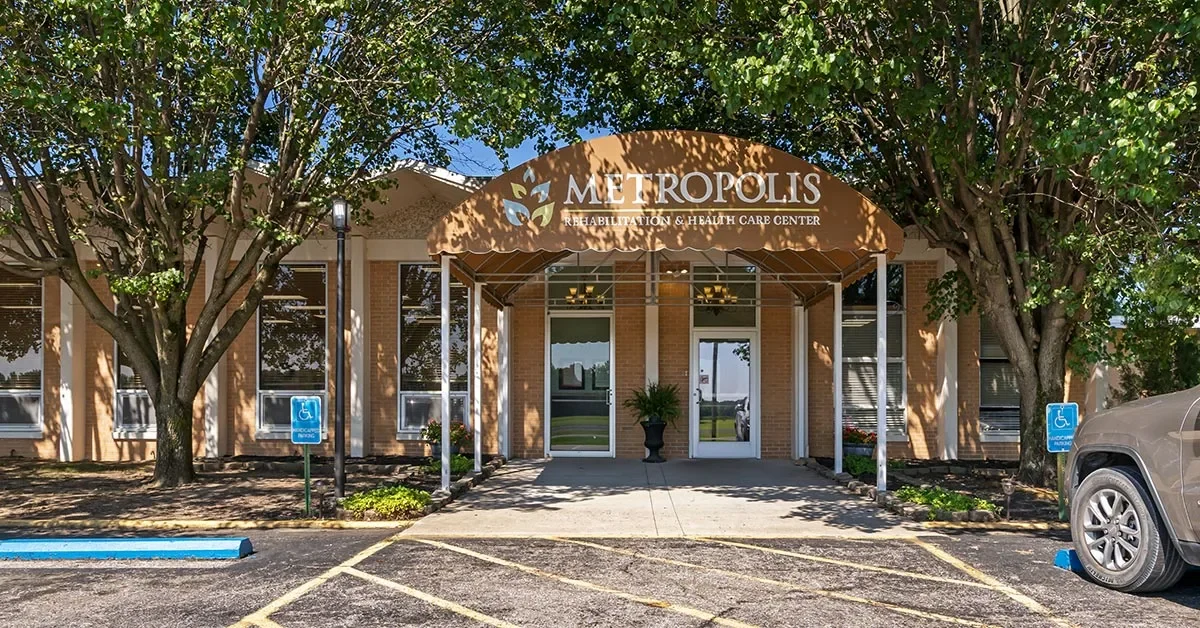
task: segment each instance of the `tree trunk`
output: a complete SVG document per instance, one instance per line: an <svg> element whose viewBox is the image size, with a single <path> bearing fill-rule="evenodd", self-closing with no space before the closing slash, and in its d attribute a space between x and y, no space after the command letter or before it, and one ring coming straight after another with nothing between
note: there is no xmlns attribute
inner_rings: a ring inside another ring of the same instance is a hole
<svg viewBox="0 0 1200 628"><path fill-rule="evenodd" d="M1052 484L1053 475L1052 458L1046 451L1045 409L1048 403L1063 402L1065 371L1062 359L1039 359L1039 372L1028 376L1018 375L1021 395L1021 416L1020 453L1018 478L1021 482L1037 486L1048 486Z"/></svg>
<svg viewBox="0 0 1200 628"><path fill-rule="evenodd" d="M157 433L157 452L155 461L154 478L155 485L161 487L172 487L192 482L194 477L192 441L192 408L190 404L183 404L170 395L164 395L155 405Z"/></svg>

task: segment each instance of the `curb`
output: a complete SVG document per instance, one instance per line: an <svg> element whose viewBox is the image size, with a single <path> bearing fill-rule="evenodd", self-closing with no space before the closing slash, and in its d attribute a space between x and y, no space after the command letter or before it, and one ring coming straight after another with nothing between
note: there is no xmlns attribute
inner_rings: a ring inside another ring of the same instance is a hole
<svg viewBox="0 0 1200 628"><path fill-rule="evenodd" d="M1032 522L1010 521L976 522L928 521L923 523L923 527L930 529L949 530L996 531L1070 531L1070 526L1068 522Z"/></svg>
<svg viewBox="0 0 1200 628"><path fill-rule="evenodd" d="M178 530L183 529L202 530L247 529L403 529L411 525L412 521L362 521L317 519L295 520L165 520L108 519L0 519L0 528L43 529L116 529L139 530Z"/></svg>

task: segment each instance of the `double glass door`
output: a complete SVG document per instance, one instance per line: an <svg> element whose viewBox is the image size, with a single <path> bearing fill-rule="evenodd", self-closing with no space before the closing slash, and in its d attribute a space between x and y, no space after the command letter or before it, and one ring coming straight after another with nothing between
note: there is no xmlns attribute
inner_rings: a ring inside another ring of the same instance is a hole
<svg viewBox="0 0 1200 628"><path fill-rule="evenodd" d="M612 315L582 314L554 314L549 318L546 444L550 456L613 456L613 374Z"/></svg>
<svg viewBox="0 0 1200 628"><path fill-rule="evenodd" d="M757 339L754 331L740 331L733 332L697 332L693 339L693 353L691 419L692 444L695 457L736 458L751 458L757 456L758 427L757 362Z"/></svg>

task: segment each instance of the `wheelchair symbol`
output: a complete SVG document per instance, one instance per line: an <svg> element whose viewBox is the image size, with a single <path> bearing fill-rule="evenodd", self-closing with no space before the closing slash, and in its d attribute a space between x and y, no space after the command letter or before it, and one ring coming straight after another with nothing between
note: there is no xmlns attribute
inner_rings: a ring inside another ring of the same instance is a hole
<svg viewBox="0 0 1200 628"><path fill-rule="evenodd" d="M1062 409L1058 409L1057 414L1053 420L1054 427L1060 429L1068 429L1071 425L1071 421L1063 415Z"/></svg>
<svg viewBox="0 0 1200 628"><path fill-rule="evenodd" d="M300 405L300 408L298 412L297 419L302 422L306 422L310 421L314 418L310 409L310 405L306 403Z"/></svg>

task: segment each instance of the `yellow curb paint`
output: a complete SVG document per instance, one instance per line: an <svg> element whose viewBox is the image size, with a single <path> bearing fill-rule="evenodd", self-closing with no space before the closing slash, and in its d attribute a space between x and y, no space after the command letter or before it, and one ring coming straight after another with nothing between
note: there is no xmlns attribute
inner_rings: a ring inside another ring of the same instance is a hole
<svg viewBox="0 0 1200 628"><path fill-rule="evenodd" d="M809 561L829 564L923 580L938 582L956 585L983 588L993 588L985 584L978 582L943 577L842 560L743 543L706 537L698 537L694 540L760 551Z"/></svg>
<svg viewBox="0 0 1200 628"><path fill-rule="evenodd" d="M0 519L0 528L77 529L132 529L163 530L188 529L388 529L400 530L408 528L414 522L408 521L359 521L337 520L146 520L121 519Z"/></svg>
<svg viewBox="0 0 1200 628"><path fill-rule="evenodd" d="M613 589L597 584L552 573L536 568L435 540L418 538L409 538L409 540L458 553L491 563L503 566L543 578L553 580L579 588L603 593L640 604L696 618L706 622L737 628L754 628L753 625L726 618L704 611L658 599L644 597Z"/></svg>
<svg viewBox="0 0 1200 628"><path fill-rule="evenodd" d="M930 521L922 523L924 528L938 530L968 530L991 531L1057 531L1070 529L1069 522L964 522Z"/></svg>
<svg viewBox="0 0 1200 628"><path fill-rule="evenodd" d="M1057 617L1047 608L1035 600L1012 587L985 573L952 555L941 548L921 539L914 538L910 541L923 548L934 556L956 568L979 581L992 586L997 591L1007 596L1033 612L1043 616L1056 625L1066 628L1076 628L1075 624L1065 619Z"/></svg>
<svg viewBox="0 0 1200 628"><path fill-rule="evenodd" d="M310 591L340 574L344 568L353 567L372 555L395 543L399 536L393 535L388 538L374 544L356 554L342 563L303 583L234 624L229 628L248 628L252 626L261 626L260 622L269 620L269 616L295 601Z"/></svg>
<svg viewBox="0 0 1200 628"><path fill-rule="evenodd" d="M283 628L281 625L267 618L258 618L250 622L255 626L262 628Z"/></svg>
<svg viewBox="0 0 1200 628"><path fill-rule="evenodd" d="M904 607L899 605L821 589L755 576L697 564L646 555L631 551L588 542L563 538L547 537L552 540L586 546L640 559L678 566L698 569L722 575L761 583L818 596L866 605L924 619L982 628L988 627L989 625L962 618ZM960 581L950 581L956 584L965 584Z"/></svg>
<svg viewBox="0 0 1200 628"><path fill-rule="evenodd" d="M340 570L346 574L354 576L369 582L393 589L409 596L450 611L478 622L499 628L518 628L517 625L484 614L451 601L443 599L384 578L358 570L352 567L344 567Z"/></svg>

